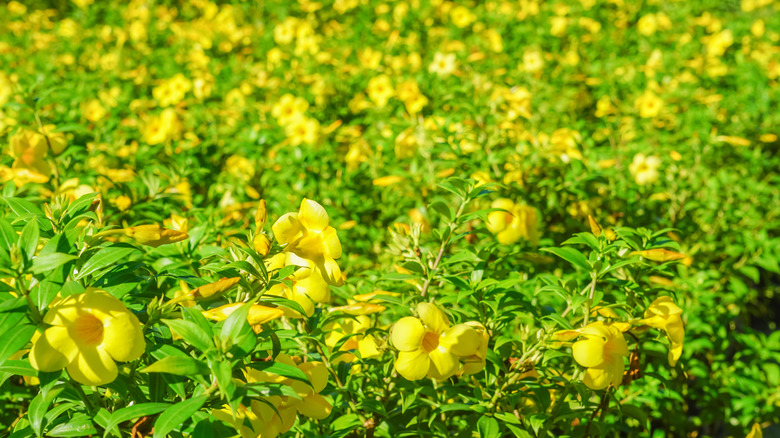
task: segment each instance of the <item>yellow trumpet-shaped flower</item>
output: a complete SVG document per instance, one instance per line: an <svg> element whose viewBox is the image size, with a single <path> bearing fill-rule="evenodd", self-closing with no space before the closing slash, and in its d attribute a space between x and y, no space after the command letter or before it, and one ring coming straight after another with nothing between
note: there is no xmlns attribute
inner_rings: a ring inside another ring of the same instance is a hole
<svg viewBox="0 0 780 438"><path fill-rule="evenodd" d="M668 359L670 366L674 366L681 355L683 346L684 336L684 328L681 317L682 309L674 303L670 297L666 296L661 296L652 302L644 314L644 318L638 322L654 328L664 330L671 344L668 355Z"/></svg>
<svg viewBox="0 0 780 438"><path fill-rule="evenodd" d="M324 328L327 332L325 338L325 342L332 351L336 345L344 336L349 338L340 346L339 351L358 350L362 359L377 357L381 354L379 350L377 339L371 335L366 335L365 332L373 326L371 319L365 315L360 315L352 319L343 319L329 324ZM355 354L344 354L337 357L333 363L346 362L352 362L356 360Z"/></svg>
<svg viewBox="0 0 780 438"><path fill-rule="evenodd" d="M507 211L496 211L489 213L488 217L487 226L488 230L497 235L498 241L503 244L510 245L514 243L521 238L528 240L530 244L536 246L539 240L539 236L537 224L537 212L535 208L528 206L517 204L508 199L498 199L491 204L491 208L499 208Z"/></svg>
<svg viewBox="0 0 780 438"><path fill-rule="evenodd" d="M396 322L391 331L390 338L392 343L400 352L394 368L407 380L418 380L427 377L443 380L457 373L460 358L473 356L478 354L482 341L480 333L473 327L465 324L459 324L451 327L444 313L434 305L429 303L421 303L416 307L419 317L406 317Z"/></svg>
<svg viewBox="0 0 780 438"><path fill-rule="evenodd" d="M284 251L293 254L299 258L311 261L319 270L324 280L331 285L339 285L343 283L341 271L335 260L341 257L342 248L336 230L329 223L329 217L324 208L316 202L305 198L302 202L298 213L287 213L282 216L273 224L272 229L276 240L281 244L286 246Z"/></svg>
<svg viewBox="0 0 780 438"><path fill-rule="evenodd" d="M308 317L314 315L315 303L325 303L330 301L330 289L328 284L319 272L318 268L314 267L311 274L303 278L293 278L291 287L284 283L280 283L271 287L267 293L269 295L280 296L298 303L303 309ZM300 313L290 309L284 309L285 316L292 318L301 318Z"/></svg>
<svg viewBox="0 0 780 438"><path fill-rule="evenodd" d="M308 362L297 364L288 355L280 354L275 358L275 362L295 367L302 371L310 381L311 385L281 376L253 369L249 369L245 371L246 380L249 385L260 382L280 383L292 387L297 394L297 398L290 396L273 396L251 400L249 407L242 405L233 413L227 405L224 409L211 411L215 417L232 425L241 434L242 438L274 438L280 434L288 431L294 425L298 413L316 419L323 419L330 415L332 406L328 399L319 394L327 385L328 377L328 372L323 363L319 362Z"/></svg>
<svg viewBox="0 0 780 438"><path fill-rule="evenodd" d="M588 325L579 331L580 336L584 338L576 342L572 347L574 359L582 366L588 368L582 381L585 385L594 390L606 389L610 384L617 386L621 383L624 370L624 362L623 357L629 355L628 347L622 333L619 329L598 321Z"/></svg>
<svg viewBox="0 0 780 438"><path fill-rule="evenodd" d="M120 301L105 291L91 288L83 293L69 296L56 302L45 315L43 321L51 326L41 334L36 333L30 355L31 366L40 371L51 372L66 368L73 379L85 385L102 385L112 382L119 375L115 361L131 361L139 358L146 348L141 323Z"/></svg>

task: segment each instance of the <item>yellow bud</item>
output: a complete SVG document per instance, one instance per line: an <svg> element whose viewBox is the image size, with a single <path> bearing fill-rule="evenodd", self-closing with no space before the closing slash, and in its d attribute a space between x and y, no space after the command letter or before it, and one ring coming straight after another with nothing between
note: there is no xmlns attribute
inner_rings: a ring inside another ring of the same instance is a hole
<svg viewBox="0 0 780 438"><path fill-rule="evenodd" d="M664 249L657 248L655 249L640 251L635 251L630 254L635 255L640 255L650 260L662 262L685 259L687 255L675 252Z"/></svg>
<svg viewBox="0 0 780 438"><path fill-rule="evenodd" d="M133 227L125 228L124 233L129 237L133 239L137 242L148 246L157 247L164 244L168 244L178 242L189 238L188 234L182 232L164 228L157 224L144 225Z"/></svg>
<svg viewBox="0 0 780 438"><path fill-rule="evenodd" d="M400 176L394 175L388 175L390 176L381 177L373 180L373 185L382 187L389 186L395 184L404 180L404 178Z"/></svg>
<svg viewBox="0 0 780 438"><path fill-rule="evenodd" d="M602 232L602 228L600 226L591 215L588 215L588 219L592 234L596 236L600 236Z"/></svg>
<svg viewBox="0 0 780 438"><path fill-rule="evenodd" d="M260 199L257 211L255 215L255 220L256 230L260 231L264 226L266 222L267 218L267 209L266 202L264 199Z"/></svg>
<svg viewBox="0 0 780 438"><path fill-rule="evenodd" d="M269 237L265 234L256 234L253 240L253 247L256 252L261 255L265 256L269 253L271 245L271 241Z"/></svg>
<svg viewBox="0 0 780 438"><path fill-rule="evenodd" d="M379 296L399 297L402 294L398 293L378 290L373 292L365 294L361 294L353 296L353 300L361 302L367 302Z"/></svg>
<svg viewBox="0 0 780 438"><path fill-rule="evenodd" d="M222 278L216 282L198 287L189 292L189 295L196 300L201 300L211 298L215 298L220 294L226 291L239 282L242 277L235 277L231 278Z"/></svg>
<svg viewBox="0 0 780 438"><path fill-rule="evenodd" d="M281 309L268 307L256 304L251 306L247 318L248 323L253 326L265 323L274 319L281 317L284 313ZM228 318L232 313L240 308L245 303L231 303L212 309L201 312L206 318L217 321L222 321Z"/></svg>
<svg viewBox="0 0 780 438"><path fill-rule="evenodd" d="M329 309L334 312L340 311L353 316L364 315L380 312L385 310L385 307L377 304L361 303L352 304Z"/></svg>

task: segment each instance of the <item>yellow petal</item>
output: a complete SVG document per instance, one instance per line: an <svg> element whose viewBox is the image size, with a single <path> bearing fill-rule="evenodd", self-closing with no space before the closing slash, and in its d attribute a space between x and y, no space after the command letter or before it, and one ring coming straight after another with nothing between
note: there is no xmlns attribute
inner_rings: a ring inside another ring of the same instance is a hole
<svg viewBox="0 0 780 438"><path fill-rule="evenodd" d="M307 295L313 302L320 303L324 303L330 301L330 289L328 285L322 277L322 276L317 273L313 273L313 274L304 279L295 282L294 288L298 290L296 292Z"/></svg>
<svg viewBox="0 0 780 438"><path fill-rule="evenodd" d="M322 231L329 225L329 218L325 209L318 203L312 200L304 199L301 204L298 216L300 223L308 230L318 232Z"/></svg>
<svg viewBox="0 0 780 438"><path fill-rule="evenodd" d="M313 389L317 393L321 392L326 387L328 380L328 372L326 366L321 362L307 362L299 365L298 368L306 374L309 379Z"/></svg>
<svg viewBox="0 0 780 438"><path fill-rule="evenodd" d="M118 375L118 371L115 363L108 353L98 346L97 348L82 348L79 352L75 359L67 368L69 373L73 379L82 384L92 386L100 386L114 381Z"/></svg>
<svg viewBox="0 0 780 438"><path fill-rule="evenodd" d="M670 366L674 367L681 356L683 347L684 337L684 327L681 318L677 317L674 321L667 325L665 329L666 333L670 340L671 346L668 355L668 361Z"/></svg>
<svg viewBox="0 0 780 438"><path fill-rule="evenodd" d="M339 286L343 284L343 279L341 270L334 258L324 257L317 261L317 265L324 280L329 284L335 286Z"/></svg>
<svg viewBox="0 0 780 438"><path fill-rule="evenodd" d="M303 400L300 404L296 405L298 412L308 417L316 419L323 419L329 416L332 410L332 406L325 397L316 393L312 393Z"/></svg>
<svg viewBox="0 0 780 438"><path fill-rule="evenodd" d="M606 366L601 366L599 367L593 367L587 369L583 378L583 383L588 387L594 390L606 389L613 380L614 376L609 373Z"/></svg>
<svg viewBox="0 0 780 438"><path fill-rule="evenodd" d="M762 428L759 423L754 423L750 431L746 437L747 438L763 438L763 435Z"/></svg>
<svg viewBox="0 0 780 438"><path fill-rule="evenodd" d="M443 312L433 304L424 302L417 305L417 310L424 325L430 330L440 334L449 328L449 322Z"/></svg>
<svg viewBox="0 0 780 438"><path fill-rule="evenodd" d="M441 380L448 378L455 374L459 366L459 361L458 357L447 350L447 349L440 345L439 347L428 354L431 365L428 372L429 377Z"/></svg>
<svg viewBox="0 0 780 438"><path fill-rule="evenodd" d="M604 347L606 340L596 335L587 335L589 338L578 341L572 346L573 356L579 365L590 368L601 365L604 361Z"/></svg>
<svg viewBox="0 0 780 438"><path fill-rule="evenodd" d="M145 342L140 322L135 316L127 312L112 318L106 318L103 322L103 340L101 344L102 348L111 355L114 360L123 361L132 361L138 359L143 353L145 349Z"/></svg>
<svg viewBox="0 0 780 438"><path fill-rule="evenodd" d="M336 230L332 227L328 227L322 232L321 236L323 244L326 249L329 256L335 259L341 258L342 253L342 248Z"/></svg>
<svg viewBox="0 0 780 438"><path fill-rule="evenodd" d="M420 320L414 317L404 317L397 322L393 327L390 334L390 338L393 345L399 350L403 352L410 352L420 349L422 343L422 339L426 332L424 327Z"/></svg>
<svg viewBox="0 0 780 438"><path fill-rule="evenodd" d="M281 309L264 306L255 304L250 307L247 319L249 324L253 326L265 323L281 317L284 313Z"/></svg>
<svg viewBox="0 0 780 438"><path fill-rule="evenodd" d="M362 359L377 357L381 354L380 353L376 340L373 336L368 335L363 337L364 338L358 341L358 350Z"/></svg>
<svg viewBox="0 0 780 438"><path fill-rule="evenodd" d="M43 335L36 333L33 339L33 345L29 357L32 367L40 371L51 372L63 369L75 358L78 353L77 346L70 336L66 327L54 326L47 329Z"/></svg>
<svg viewBox="0 0 780 438"><path fill-rule="evenodd" d="M481 335L473 328L464 324L458 324L448 329L440 336L439 345L456 355L463 357L471 356L476 354L481 344Z"/></svg>
<svg viewBox="0 0 780 438"><path fill-rule="evenodd" d="M298 213L288 213L283 215L273 224L272 229L274 235L277 241L281 244L289 244L300 238L304 230L303 227L298 219Z"/></svg>
<svg viewBox="0 0 780 438"><path fill-rule="evenodd" d="M119 315L127 313L128 311L124 304L119 300L106 291L98 289L90 288L84 293L78 295L82 309L101 320L106 317Z"/></svg>
<svg viewBox="0 0 780 438"><path fill-rule="evenodd" d="M408 380L412 381L424 378L427 374L431 365L428 356L422 348L412 351L401 351L395 363L395 368L398 373Z"/></svg>

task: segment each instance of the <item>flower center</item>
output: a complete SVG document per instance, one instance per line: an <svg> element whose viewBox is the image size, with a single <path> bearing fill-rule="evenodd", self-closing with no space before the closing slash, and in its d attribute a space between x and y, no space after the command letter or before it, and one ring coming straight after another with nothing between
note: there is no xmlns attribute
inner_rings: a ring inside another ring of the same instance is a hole
<svg viewBox="0 0 780 438"><path fill-rule="evenodd" d="M423 348L426 352L430 352L434 350L438 347L439 343L439 334L431 331L427 331L423 338L422 343Z"/></svg>
<svg viewBox="0 0 780 438"><path fill-rule="evenodd" d="M75 321L74 325L76 337L82 342L87 345L93 346L101 343L103 339L103 323L93 315L87 314L81 316Z"/></svg>

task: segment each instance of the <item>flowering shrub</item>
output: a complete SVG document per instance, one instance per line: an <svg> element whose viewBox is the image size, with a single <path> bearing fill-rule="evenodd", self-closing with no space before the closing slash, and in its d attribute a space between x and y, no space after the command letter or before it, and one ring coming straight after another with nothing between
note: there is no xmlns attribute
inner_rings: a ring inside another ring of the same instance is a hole
<svg viewBox="0 0 780 438"><path fill-rule="evenodd" d="M403 1L359 0L234 2L133 0L129 1L7 1L0 8L0 272L0 434L15 437L263 437L289 436L368 437L748 436L777 435L780 410L780 337L776 328L780 277L779 201L780 3L770 0L680 2L572 1Z"/></svg>

